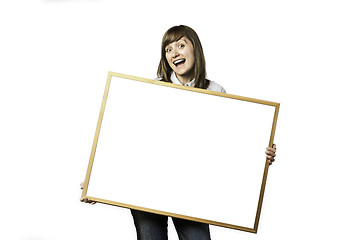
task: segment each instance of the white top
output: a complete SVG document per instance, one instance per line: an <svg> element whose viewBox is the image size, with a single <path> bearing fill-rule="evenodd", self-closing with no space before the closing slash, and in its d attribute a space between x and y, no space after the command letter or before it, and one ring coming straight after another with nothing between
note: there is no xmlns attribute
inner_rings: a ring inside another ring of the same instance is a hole
<svg viewBox="0 0 360 240"><path fill-rule="evenodd" d="M208 90L220 92L226 93L225 89L221 86L215 82L210 80L209 79L210 83L207 89ZM178 78L176 76L175 72L172 72L170 79L171 79L172 83L180 85L182 85L182 84ZM183 86L187 86L194 87L195 83L195 79L193 79L193 80ZM156 80L161 80L161 78L157 78Z"/></svg>

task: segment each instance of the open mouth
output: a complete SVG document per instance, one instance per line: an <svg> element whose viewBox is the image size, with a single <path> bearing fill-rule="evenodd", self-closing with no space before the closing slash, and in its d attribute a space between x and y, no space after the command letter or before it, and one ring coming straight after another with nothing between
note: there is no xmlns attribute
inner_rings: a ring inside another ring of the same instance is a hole
<svg viewBox="0 0 360 240"><path fill-rule="evenodd" d="M186 60L184 59L180 59L173 62L173 64L177 67L178 67L185 63Z"/></svg>

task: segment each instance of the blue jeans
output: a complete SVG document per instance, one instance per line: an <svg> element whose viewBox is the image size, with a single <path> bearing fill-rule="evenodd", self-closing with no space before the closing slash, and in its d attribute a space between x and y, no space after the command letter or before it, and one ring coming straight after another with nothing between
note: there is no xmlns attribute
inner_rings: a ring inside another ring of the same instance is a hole
<svg viewBox="0 0 360 240"><path fill-rule="evenodd" d="M137 240L168 240L167 230L168 224L168 217L151 213L135 210L131 210L135 225L137 233ZM209 225L204 223L195 222L187 220L175 218L172 218L175 227L179 238L179 240L210 240L210 236Z"/></svg>

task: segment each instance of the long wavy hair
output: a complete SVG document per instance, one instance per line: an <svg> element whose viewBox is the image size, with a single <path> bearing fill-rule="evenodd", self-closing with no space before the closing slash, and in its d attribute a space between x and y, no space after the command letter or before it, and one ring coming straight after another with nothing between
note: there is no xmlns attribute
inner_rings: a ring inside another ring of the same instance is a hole
<svg viewBox="0 0 360 240"><path fill-rule="evenodd" d="M187 26L182 25L172 27L166 31L163 37L161 47L161 57L160 62L158 67L157 76L166 82L171 82L170 78L173 71L167 61L166 57L166 53L165 49L167 45L171 43L179 40L183 37L188 38L191 42L194 48L194 52L195 62L193 69L194 73L195 83L194 87L205 89L207 89L210 82L206 78L206 68L205 59L202 46L199 38L196 32L191 28Z"/></svg>

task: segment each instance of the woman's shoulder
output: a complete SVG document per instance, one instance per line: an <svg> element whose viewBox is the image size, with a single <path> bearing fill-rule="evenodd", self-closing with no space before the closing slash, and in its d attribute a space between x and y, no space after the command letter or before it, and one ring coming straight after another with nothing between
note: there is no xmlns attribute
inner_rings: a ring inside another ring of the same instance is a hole
<svg viewBox="0 0 360 240"><path fill-rule="evenodd" d="M225 89L222 86L217 83L213 81L209 80L209 85L207 89L208 90L220 92L226 93Z"/></svg>

